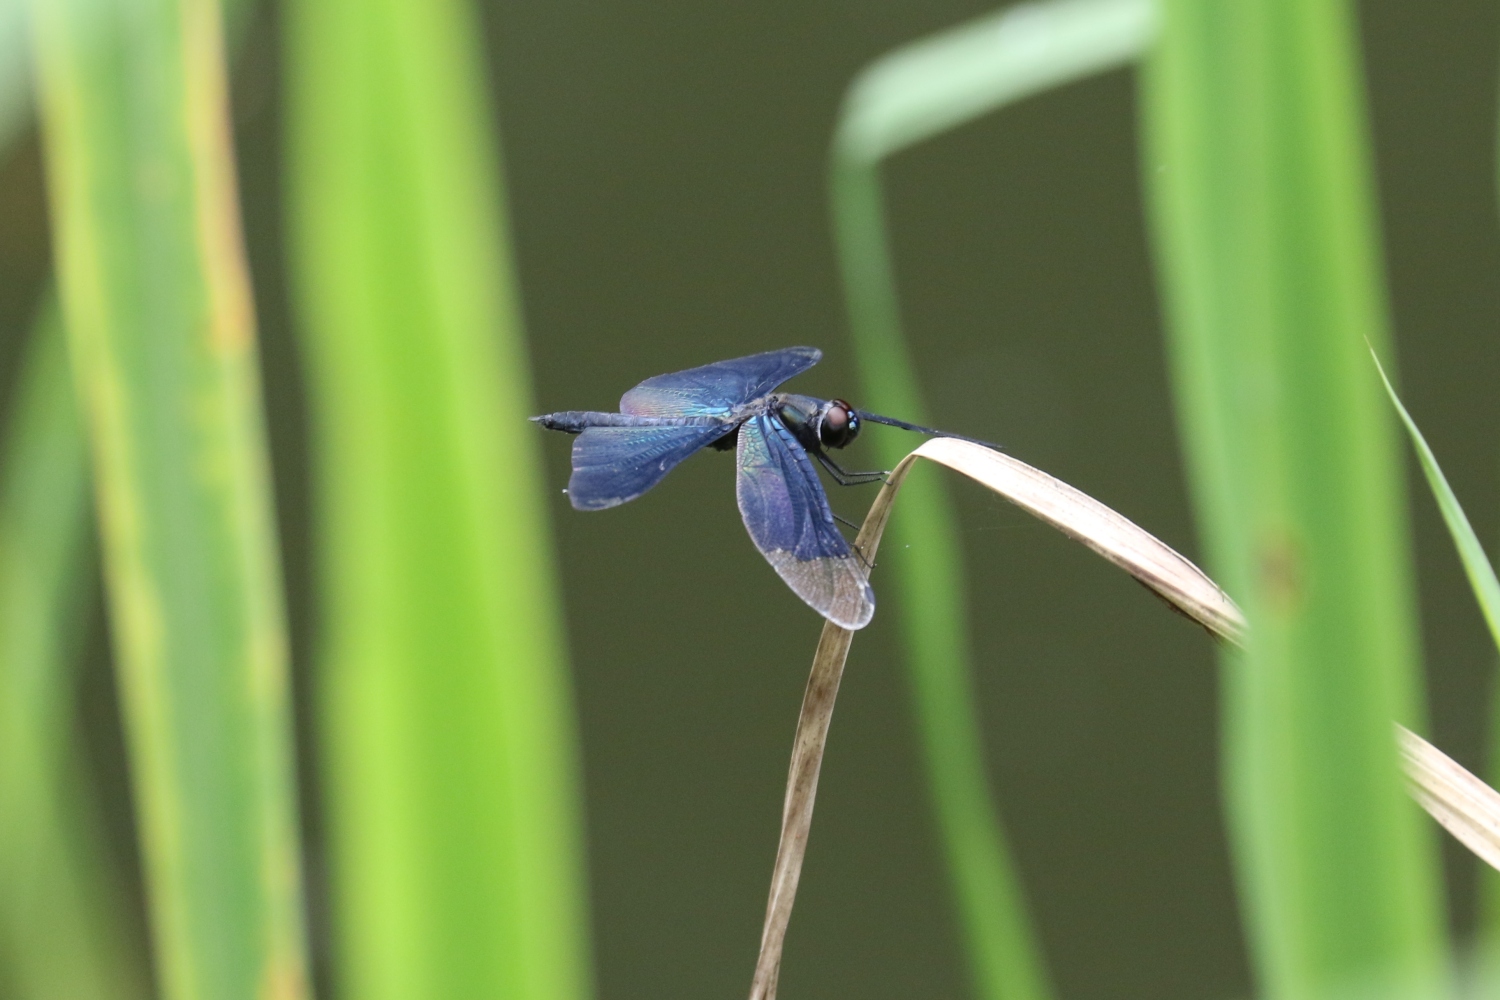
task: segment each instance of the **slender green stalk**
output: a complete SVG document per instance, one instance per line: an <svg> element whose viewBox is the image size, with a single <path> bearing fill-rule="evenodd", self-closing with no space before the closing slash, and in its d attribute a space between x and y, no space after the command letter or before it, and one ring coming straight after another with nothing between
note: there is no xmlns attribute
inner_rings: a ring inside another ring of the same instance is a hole
<svg viewBox="0 0 1500 1000"><path fill-rule="evenodd" d="M1376 356L1375 363L1391 403L1406 430L1427 482L1450 534L1494 642L1500 649L1500 582L1468 519L1424 437L1399 397Z"/></svg>
<svg viewBox="0 0 1500 1000"><path fill-rule="evenodd" d="M464 0L295 0L288 7L292 229L316 423L324 641L319 664L339 975L344 995L367 999L495 997L576 1000L590 993L576 741L536 441L528 422L529 379L506 240L501 183L472 10Z"/></svg>
<svg viewBox="0 0 1500 1000"><path fill-rule="evenodd" d="M976 990L989 1000L1043 1000L1050 995L1045 967L1025 909L1024 897L986 777L980 726L974 704L962 561L951 508L939 479L923 470L907 480L901 513L893 520L885 564L896 582L906 654L928 779ZM926 420L898 328L893 280L884 243L878 186L872 170L839 164L834 175L834 202L851 320L867 406L917 422ZM883 465L893 468L903 455L899 442L881 441L876 445Z"/></svg>
<svg viewBox="0 0 1500 1000"><path fill-rule="evenodd" d="M1382 349L1388 332L1351 12L1341 0L1277 0L1208 4L1168 1L1162 37L1144 86L1146 161L1182 428L1197 506L1214 575L1243 606L1251 626L1245 652L1224 652L1225 776L1231 825L1253 954L1266 997L1306 997L1359 987L1375 995L1428 996L1440 989L1445 952L1436 857L1421 818L1403 794L1390 727L1392 719L1420 729L1423 716L1407 524L1394 429L1366 353L1366 338Z"/></svg>
<svg viewBox="0 0 1500 1000"><path fill-rule="evenodd" d="M50 0L33 8L59 281L74 371L91 445L109 599L160 983L171 1000L304 996L305 980L284 635L250 296L238 231L218 9L212 0Z"/></svg>
<svg viewBox="0 0 1500 1000"><path fill-rule="evenodd" d="M1154 30L1154 5L1148 0L1059 0L1013 8L904 47L879 59L856 78L846 98L833 150L832 211L850 321L867 405L918 422L928 419L903 336L878 174L881 161L893 153L1028 95L1128 62L1143 50ZM980 725L974 709L962 560L951 508L939 480L923 472L909 481L887 563L895 571L903 629L927 771L977 992L993 1000L1041 1000L1051 992L985 773ZM895 467L905 443L892 435L878 442L885 465Z"/></svg>
<svg viewBox="0 0 1500 1000"><path fill-rule="evenodd" d="M1407 432L1428 484L1450 534L1493 640L1500 648L1500 582L1461 506L1424 437L1400 399L1376 356L1375 362L1389 397ZM1482 959L1492 964L1500 955L1500 881L1500 874L1487 864L1481 864L1478 870L1480 885L1480 942L1488 953ZM1491 718L1500 718L1500 712L1495 712ZM1497 770L1492 760L1491 774Z"/></svg>
<svg viewBox="0 0 1500 1000"><path fill-rule="evenodd" d="M128 917L76 748L75 685L80 636L78 622L87 588L88 496L85 449L56 303L50 298L32 333L16 404L9 418L0 496L0 949L19 1000L65 997L93 1000L143 998L147 992L140 963L128 954L123 927Z"/></svg>
<svg viewBox="0 0 1500 1000"><path fill-rule="evenodd" d="M839 161L875 167L881 159L1025 98L1136 61L1151 43L1157 28L1157 0L1048 0L1015 5L903 46L875 60L858 74L847 92L838 125L834 152Z"/></svg>

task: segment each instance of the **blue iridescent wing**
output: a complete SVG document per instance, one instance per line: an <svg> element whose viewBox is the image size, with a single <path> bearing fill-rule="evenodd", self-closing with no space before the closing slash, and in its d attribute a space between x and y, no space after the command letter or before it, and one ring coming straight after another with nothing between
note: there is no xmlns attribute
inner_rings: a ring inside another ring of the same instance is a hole
<svg viewBox="0 0 1500 1000"><path fill-rule="evenodd" d="M572 452L572 472L568 492L572 505L579 510L597 510L616 506L637 498L655 485L680 461L734 429L731 423L705 425L638 427L590 427L576 437Z"/></svg>
<svg viewBox="0 0 1500 1000"><path fill-rule="evenodd" d="M715 363L679 372L661 375L645 380L622 397L619 408L622 413L645 416L704 416L727 415L734 407L766 395L784 382L818 363L822 351L809 347L794 347Z"/></svg>
<svg viewBox="0 0 1500 1000"><path fill-rule="evenodd" d="M825 493L807 455L790 432L771 415L759 415L741 425L738 441L737 500L744 522L755 545L794 592L827 619L844 628L859 629L868 624L874 612L874 596L863 567L840 532L830 510Z"/></svg>

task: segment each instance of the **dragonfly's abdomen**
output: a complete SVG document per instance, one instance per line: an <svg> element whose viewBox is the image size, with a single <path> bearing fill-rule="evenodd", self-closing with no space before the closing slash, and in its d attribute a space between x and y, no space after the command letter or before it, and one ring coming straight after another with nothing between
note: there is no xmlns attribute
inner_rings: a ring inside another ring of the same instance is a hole
<svg viewBox="0 0 1500 1000"><path fill-rule="evenodd" d="M590 427L663 427L724 425L726 430L732 429L732 424L717 417L652 417L592 411L563 411L532 417L529 419L547 428L575 435Z"/></svg>

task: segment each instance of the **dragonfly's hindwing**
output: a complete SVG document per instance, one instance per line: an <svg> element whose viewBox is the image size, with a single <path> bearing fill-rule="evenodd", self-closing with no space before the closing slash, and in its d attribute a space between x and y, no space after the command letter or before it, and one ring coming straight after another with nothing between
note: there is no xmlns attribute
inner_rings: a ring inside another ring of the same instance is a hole
<svg viewBox="0 0 1500 1000"><path fill-rule="evenodd" d="M568 491L571 504L579 510L596 510L616 506L637 498L658 483L673 467L691 454L734 429L731 424L654 427L589 427L575 438L572 454L573 471Z"/></svg>
<svg viewBox="0 0 1500 1000"><path fill-rule="evenodd" d="M622 397L619 408L622 413L643 416L725 416L735 407L770 393L779 385L816 364L822 352L812 347L794 347L710 364L645 380Z"/></svg>
<svg viewBox="0 0 1500 1000"><path fill-rule="evenodd" d="M864 568L838 529L822 487L808 457L791 433L771 415L759 415L745 422L739 431L737 497L742 517L753 542L791 589L814 609L840 627L860 629L872 619L875 599Z"/></svg>

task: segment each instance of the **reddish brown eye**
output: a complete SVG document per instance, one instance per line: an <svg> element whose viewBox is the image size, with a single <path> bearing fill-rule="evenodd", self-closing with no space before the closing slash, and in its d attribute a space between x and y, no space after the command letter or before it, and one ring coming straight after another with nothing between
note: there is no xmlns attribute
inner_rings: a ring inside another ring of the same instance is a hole
<svg viewBox="0 0 1500 1000"><path fill-rule="evenodd" d="M823 415L820 430L820 440L827 447L842 448L854 440L859 430L859 420L852 408L843 400L834 400L828 406Z"/></svg>

